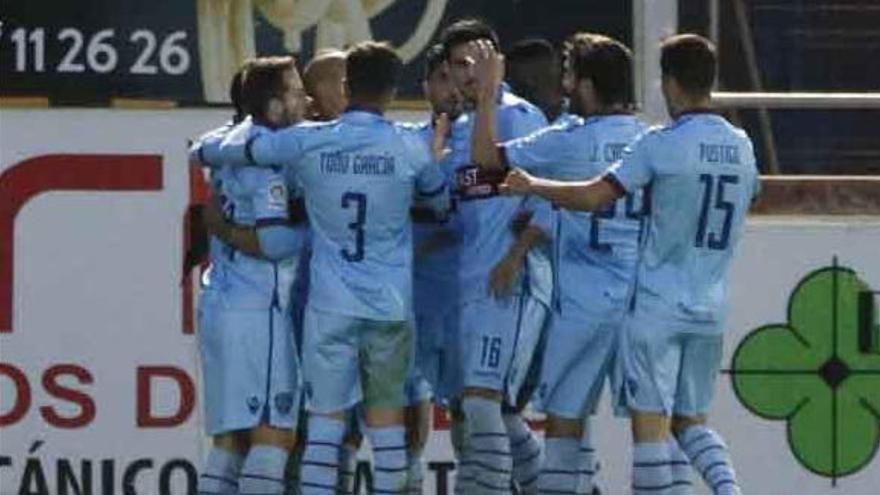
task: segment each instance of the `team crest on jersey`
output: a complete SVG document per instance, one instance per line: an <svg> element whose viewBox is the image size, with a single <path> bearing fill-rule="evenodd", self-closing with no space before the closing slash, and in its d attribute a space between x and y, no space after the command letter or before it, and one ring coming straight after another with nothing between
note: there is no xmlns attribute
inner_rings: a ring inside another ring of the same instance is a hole
<svg viewBox="0 0 880 495"><path fill-rule="evenodd" d="M293 404L293 394L289 392L283 392L276 395L274 399L275 406L279 413L283 414L287 414L291 411Z"/></svg>
<svg viewBox="0 0 880 495"><path fill-rule="evenodd" d="M273 208L284 209L287 207L287 189L283 182L279 180L276 180L269 184L268 193L268 205Z"/></svg>
<svg viewBox="0 0 880 495"><path fill-rule="evenodd" d="M256 396L252 396L248 398L247 403L249 409L252 414L254 414L259 410L260 404L260 399Z"/></svg>

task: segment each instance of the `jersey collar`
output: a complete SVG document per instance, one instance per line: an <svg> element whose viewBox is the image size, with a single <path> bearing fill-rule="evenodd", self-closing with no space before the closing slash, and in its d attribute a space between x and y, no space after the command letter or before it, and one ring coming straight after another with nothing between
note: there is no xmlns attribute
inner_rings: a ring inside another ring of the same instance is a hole
<svg viewBox="0 0 880 495"><path fill-rule="evenodd" d="M340 117L340 119L352 122L371 122L384 121L386 120L383 114L376 109L357 105L349 105Z"/></svg>

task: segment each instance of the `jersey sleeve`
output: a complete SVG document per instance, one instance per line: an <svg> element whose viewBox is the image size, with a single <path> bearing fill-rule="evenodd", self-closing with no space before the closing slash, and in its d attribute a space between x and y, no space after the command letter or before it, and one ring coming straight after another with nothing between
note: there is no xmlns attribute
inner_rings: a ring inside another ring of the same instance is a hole
<svg viewBox="0 0 880 495"><path fill-rule="evenodd" d="M288 205L288 189L283 176L271 169L260 169L259 173L258 182L254 197L254 211L257 228L269 225L286 224L289 218Z"/></svg>
<svg viewBox="0 0 880 495"><path fill-rule="evenodd" d="M650 157L650 148L653 141L652 134L646 134L625 149L621 160L611 165L603 177L627 193L633 193L647 185L653 180L655 173Z"/></svg>
<svg viewBox="0 0 880 495"><path fill-rule="evenodd" d="M502 143L500 147L508 164L514 167L521 168L533 173L542 175L551 167L558 164L560 156L570 149L570 144L565 143L565 138L568 134L563 129L556 127L542 129L527 136Z"/></svg>
<svg viewBox="0 0 880 495"><path fill-rule="evenodd" d="M210 131L197 139L189 148L189 158L190 162L197 162L206 167L213 169L219 167L222 162L219 151L220 144L232 128L228 125L221 128Z"/></svg>
<svg viewBox="0 0 880 495"><path fill-rule="evenodd" d="M290 127L283 130L273 132L268 129L251 125L240 125L229 133L219 146L219 151L222 159L234 165L275 166L297 162L302 157L302 134L297 127Z"/></svg>

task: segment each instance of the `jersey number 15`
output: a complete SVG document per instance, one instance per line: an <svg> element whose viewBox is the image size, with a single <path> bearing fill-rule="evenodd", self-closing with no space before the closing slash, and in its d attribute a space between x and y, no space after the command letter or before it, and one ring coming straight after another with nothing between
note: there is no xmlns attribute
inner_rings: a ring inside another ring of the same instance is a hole
<svg viewBox="0 0 880 495"><path fill-rule="evenodd" d="M699 248L707 247L713 250L725 250L728 246L732 221L735 213L735 203L725 199L725 186L739 184L739 176L730 174L724 174L716 176L711 174L701 174L699 180L704 185L702 202L695 241L695 246ZM708 232L708 224L711 204L713 209L722 211L724 216L719 232Z"/></svg>

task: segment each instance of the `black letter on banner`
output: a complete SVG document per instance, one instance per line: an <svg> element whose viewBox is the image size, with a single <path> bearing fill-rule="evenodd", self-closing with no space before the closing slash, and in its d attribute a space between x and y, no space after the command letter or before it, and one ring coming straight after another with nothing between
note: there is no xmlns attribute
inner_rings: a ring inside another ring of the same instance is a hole
<svg viewBox="0 0 880 495"><path fill-rule="evenodd" d="M129 465L125 470L123 476L123 495L138 495L136 489L136 478L139 471L146 469L152 468L154 462L150 459L138 459Z"/></svg>
<svg viewBox="0 0 880 495"><path fill-rule="evenodd" d="M58 459L56 467L56 482L59 495L68 495L68 486L72 487L74 495L90 495L92 492L92 464L90 460L81 460L80 476L81 482L79 482L69 460L65 459Z"/></svg>
<svg viewBox="0 0 880 495"><path fill-rule="evenodd" d="M101 461L101 477L102 491L103 495L115 495L115 480L114 478L115 468L113 459L105 459Z"/></svg>
<svg viewBox="0 0 880 495"><path fill-rule="evenodd" d="M160 471L159 483L161 495L174 495L170 487L172 473L177 469L182 469L185 473L187 477L187 494L196 494L196 489L197 475L196 470L188 460L184 459L172 459L163 466Z"/></svg>
<svg viewBox="0 0 880 495"><path fill-rule="evenodd" d="M368 493L373 493L373 481L370 463L366 461L359 461L355 470L354 489L354 493L360 493L362 485L366 487Z"/></svg>
<svg viewBox="0 0 880 495"><path fill-rule="evenodd" d="M436 491L437 495L448 495L448 477L450 472L455 470L455 462L428 462L428 470L435 472L436 480Z"/></svg>
<svg viewBox="0 0 880 495"><path fill-rule="evenodd" d="M49 495L48 488L42 466L39 458L32 457L27 459L25 470L22 477L18 495ZM30 488L35 482L37 488Z"/></svg>

